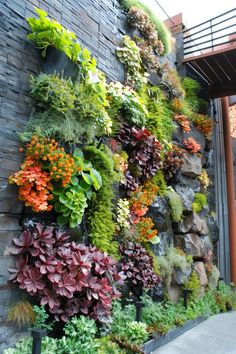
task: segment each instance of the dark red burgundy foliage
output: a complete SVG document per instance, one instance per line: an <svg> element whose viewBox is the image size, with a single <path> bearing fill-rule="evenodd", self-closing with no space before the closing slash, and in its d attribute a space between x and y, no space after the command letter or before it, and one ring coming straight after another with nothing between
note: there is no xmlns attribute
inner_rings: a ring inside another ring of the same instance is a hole
<svg viewBox="0 0 236 354"><path fill-rule="evenodd" d="M124 273L129 286L132 291L134 287L139 286L148 289L152 288L160 282L160 278L154 273L153 266L153 258L147 253L145 249L141 244L137 243L130 242L126 242L120 245L120 250L122 257L121 262L121 268Z"/></svg>
<svg viewBox="0 0 236 354"><path fill-rule="evenodd" d="M78 244L69 241L69 236L52 227L44 227L40 224L36 224L33 230L27 230L23 232L19 238L13 238L13 247L10 248L10 253L20 256L17 260L15 269L8 269L11 274L10 279L19 284L20 288L26 290L30 295L39 297L41 305L45 305L49 311L53 314L56 320L61 320L66 321L72 316L76 314L85 314L96 320L101 320L109 315L113 298L119 297L119 293L116 289L114 283L122 280L116 266L117 261L93 247L88 247L82 244Z"/></svg>
<svg viewBox="0 0 236 354"><path fill-rule="evenodd" d="M162 166L161 157L160 152L161 154L162 146L152 133L145 128L130 127L128 124L123 124L119 133L118 140L122 145L122 146L127 152L129 156L128 163L129 168L126 175L127 183L127 189L131 190L135 190L139 184L141 184L146 180L154 176L158 169Z"/></svg>

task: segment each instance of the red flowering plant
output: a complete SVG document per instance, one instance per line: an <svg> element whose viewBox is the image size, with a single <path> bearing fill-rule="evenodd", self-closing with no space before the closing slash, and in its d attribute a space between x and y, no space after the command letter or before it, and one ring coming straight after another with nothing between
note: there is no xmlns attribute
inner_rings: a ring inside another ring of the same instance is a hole
<svg viewBox="0 0 236 354"><path fill-rule="evenodd" d="M147 212L149 207L155 199L157 195L158 187L150 181L147 181L144 185L140 186L133 192L131 194L129 202L130 204L130 215L131 223L136 225Z"/></svg>
<svg viewBox="0 0 236 354"><path fill-rule="evenodd" d="M199 114L194 117L194 123L197 129L204 134L207 139L210 139L212 135L214 125L213 120L209 117L205 115L201 114Z"/></svg>
<svg viewBox="0 0 236 354"><path fill-rule="evenodd" d="M201 145L198 143L197 143L195 139L191 137L188 138L183 140L183 143L185 147L188 151L189 153L194 154L200 151L201 149Z"/></svg>
<svg viewBox="0 0 236 354"><path fill-rule="evenodd" d="M183 156L185 152L186 151L182 148L181 148L176 145L172 144L170 149L166 151L163 163L163 169L166 181L172 179L181 168L183 164Z"/></svg>
<svg viewBox="0 0 236 354"><path fill-rule="evenodd" d="M180 125L185 133L186 133L190 132L191 128L190 129L190 124L188 119L185 115L181 114L175 114L174 117L175 121Z"/></svg>
<svg viewBox="0 0 236 354"><path fill-rule="evenodd" d="M145 249L141 244L127 241L120 245L121 259L121 268L124 273L127 282L131 290L135 295L139 297L142 293L142 288L148 289L152 288L160 282L159 276L154 272L153 265L153 258L149 255Z"/></svg>
<svg viewBox="0 0 236 354"><path fill-rule="evenodd" d="M56 320L66 321L72 316L76 314L84 314L96 320L100 320L110 314L112 299L118 297L119 293L116 289L114 283L121 280L121 274L118 274L115 260L93 247L88 247L82 244L77 244L69 240L69 236L52 227L44 227L40 224L36 224L33 229L24 231L19 238L13 238L13 246L8 250L15 255L19 255L16 264L16 268L8 269L11 274L10 278L13 282L18 284L20 288L25 290L32 296L36 296L39 300L41 305L45 305L48 311L53 314Z"/></svg>
<svg viewBox="0 0 236 354"><path fill-rule="evenodd" d="M124 123L118 136L118 140L128 155L128 169L126 175L126 179L127 183L126 185L127 189L133 191L137 189L138 185L142 183L146 180L154 176L158 169L162 166L161 155L162 146L152 133L145 128L140 129L134 126L132 127Z"/></svg>

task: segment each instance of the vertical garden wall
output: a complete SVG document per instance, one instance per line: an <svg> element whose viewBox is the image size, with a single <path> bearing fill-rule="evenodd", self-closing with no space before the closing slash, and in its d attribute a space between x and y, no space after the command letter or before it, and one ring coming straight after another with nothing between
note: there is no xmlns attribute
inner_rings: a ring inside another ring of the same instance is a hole
<svg viewBox="0 0 236 354"><path fill-rule="evenodd" d="M75 32L81 43L88 47L98 60L98 67L105 72L110 80L121 80L125 77L122 65L116 60L115 49L119 42L121 36L125 31L125 25L124 16L119 9L117 1L52 1L12 1L1 1L0 20L1 37L0 42L1 51L0 68L1 106L0 110L1 124L0 132L1 152L0 187L0 245L0 314L1 325L0 334L0 342L4 342L11 338L14 329L6 324L7 309L19 296L15 288L14 291L8 281L8 267L14 263L14 259L6 250L6 246L11 244L12 238L20 233L23 207L22 203L18 201L16 187L8 184L8 177L19 168L22 157L19 153L19 141L17 133L22 131L24 126L27 121L32 110L32 100L29 94L29 75L40 73L42 66L42 58L39 52L26 37L30 29L25 18L35 16L34 6L45 9L51 17Z"/></svg>
<svg viewBox="0 0 236 354"><path fill-rule="evenodd" d="M209 314L225 309L230 297L215 305L219 295L216 290L219 273L213 262L213 243L217 242L217 229L215 224L213 121L208 115L208 102L202 98L202 90L199 83L189 78L180 78L174 65L176 57L173 38L160 21L139 1L81 1L13 1L9 4L4 3L0 10L1 42L3 49L0 58L1 80L1 194L0 227L1 239L0 272L0 303L1 315L0 346L9 346L19 332L7 316L10 307L11 320L16 320L17 314L11 306L21 300L44 306L52 319L59 321L60 329L75 315L85 315L104 325L110 315L112 299L121 296L139 300L145 289L154 300L171 300L174 306L182 306L183 289L190 289L193 313L186 313L170 323L149 317L148 310L158 314L162 307L146 297L146 324L134 324L145 334L136 342L141 345L153 332L165 333L171 328L199 315L209 306L209 297L215 299ZM113 340L119 344L125 334L124 333ZM112 334L116 333L116 320L114 315ZM54 342L55 346L70 345L66 342ZM146 325L150 327L147 334Z"/></svg>

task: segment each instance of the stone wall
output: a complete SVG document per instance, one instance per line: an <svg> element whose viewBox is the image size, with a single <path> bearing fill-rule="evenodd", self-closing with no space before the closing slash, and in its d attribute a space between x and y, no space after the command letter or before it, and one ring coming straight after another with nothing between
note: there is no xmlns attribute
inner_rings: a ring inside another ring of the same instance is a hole
<svg viewBox="0 0 236 354"><path fill-rule="evenodd" d="M14 261L12 257L7 254L6 246L10 244L13 237L20 232L23 206L17 199L17 187L8 184L8 177L19 168L20 162L18 132L22 131L31 111L31 100L29 96L29 75L40 72L42 61L39 51L34 47L26 37L29 29L26 21L27 17L35 16L34 7L39 7L48 12L50 16L75 33L82 44L88 48L98 61L98 67L105 72L109 80L123 80L124 76L123 66L116 60L115 50L122 34L126 31L124 15L120 11L117 0L105 0L101 1L85 0L50 0L46 1L32 0L0 0L0 148L0 254L0 351L5 344L14 339L17 329L9 326L6 320L8 307L19 297L19 293L8 283L8 268Z"/></svg>

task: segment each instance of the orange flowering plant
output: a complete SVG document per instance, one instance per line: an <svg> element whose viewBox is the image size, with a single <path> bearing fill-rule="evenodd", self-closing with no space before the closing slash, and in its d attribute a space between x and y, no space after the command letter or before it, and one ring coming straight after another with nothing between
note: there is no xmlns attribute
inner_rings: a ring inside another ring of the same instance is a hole
<svg viewBox="0 0 236 354"><path fill-rule="evenodd" d="M204 134L206 138L210 139L212 135L213 129L214 124L212 119L211 118L207 116L202 114L199 114L194 117L194 123L197 129Z"/></svg>
<svg viewBox="0 0 236 354"><path fill-rule="evenodd" d="M183 140L183 144L184 144L186 149L187 149L189 153L193 154L199 152L201 149L201 145L198 143L197 143L195 139L191 137L188 138Z"/></svg>
<svg viewBox="0 0 236 354"><path fill-rule="evenodd" d="M190 124L188 119L185 115L181 114L175 114L174 117L175 121L178 122L181 127L182 127L183 131L187 133L190 132L191 128L190 129Z"/></svg>
<svg viewBox="0 0 236 354"><path fill-rule="evenodd" d="M9 177L9 183L16 183L19 187L19 199L24 202L26 206L30 206L34 212L49 211L52 209L52 205L49 205L49 201L53 200L52 190L53 188L51 182L50 174L46 171L42 171L41 165L29 157L27 157L22 165L20 170L13 175Z"/></svg>
<svg viewBox="0 0 236 354"><path fill-rule="evenodd" d="M154 224L151 218L143 217L142 217L136 226L137 231L138 235L138 241L141 242L150 242L154 244L156 244L160 242L160 240L158 236L157 237L158 232L156 229L152 229L154 228Z"/></svg>
<svg viewBox="0 0 236 354"><path fill-rule="evenodd" d="M26 145L26 156L30 157L36 161L40 162L44 169L48 170L50 174L51 179L62 184L63 188L70 182L72 175L76 173L76 164L74 158L70 155L65 152L63 147L59 147L57 142L53 139L47 139L43 137L37 136L33 136L31 142Z"/></svg>
<svg viewBox="0 0 236 354"><path fill-rule="evenodd" d="M34 212L51 211L54 205L55 211L60 214L57 220L60 224L65 224L69 223L70 227L74 227L81 223L84 212L87 205L87 199L91 197L92 193L92 187L97 190L102 186L102 180L100 174L93 167L90 161L86 161L81 150L77 149L74 151L73 156L65 152L54 139L50 140L39 136L33 136L31 142L26 145L25 153L26 157L19 171L9 177L9 183L16 183L19 187L19 199L23 201L26 206L31 206Z"/></svg>
<svg viewBox="0 0 236 354"><path fill-rule="evenodd" d="M130 216L132 224L136 224L140 221L141 217L145 215L147 212L149 207L157 196L158 187L150 181L148 181L143 185L138 187L135 191L131 193L130 204L131 216Z"/></svg>

